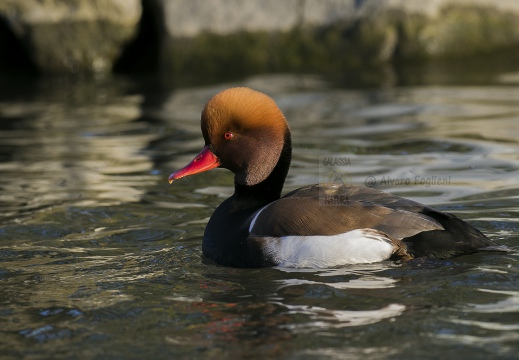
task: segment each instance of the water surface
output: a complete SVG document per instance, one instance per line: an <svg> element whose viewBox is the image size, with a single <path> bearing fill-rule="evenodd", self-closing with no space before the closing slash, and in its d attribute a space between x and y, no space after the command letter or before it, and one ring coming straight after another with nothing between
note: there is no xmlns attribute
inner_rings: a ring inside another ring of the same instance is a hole
<svg viewBox="0 0 519 360"><path fill-rule="evenodd" d="M380 89L349 89L333 86L322 77L297 75L269 75L247 78L240 82L169 90L142 90L126 78L93 82L43 81L29 83L24 91L3 92L0 101L0 346L1 358L56 359L93 358L219 359L226 358L331 359L342 358L514 358L519 352L519 111L519 82L514 82L514 74L506 74L485 85L440 85L392 86ZM270 94L284 111L293 132L294 156L285 191L329 178L329 170L320 161L324 155L347 158L345 165L336 168L345 183L374 187L402 195L454 213L485 232L491 238L516 250L509 254L483 253L446 260L417 260L407 264L389 262L322 270L266 269L236 269L219 266L201 257L201 240L205 224L216 206L232 192L232 174L219 169L167 185L168 174L189 162L203 146L199 125L200 111L207 100L218 91L234 85L247 85Z"/></svg>

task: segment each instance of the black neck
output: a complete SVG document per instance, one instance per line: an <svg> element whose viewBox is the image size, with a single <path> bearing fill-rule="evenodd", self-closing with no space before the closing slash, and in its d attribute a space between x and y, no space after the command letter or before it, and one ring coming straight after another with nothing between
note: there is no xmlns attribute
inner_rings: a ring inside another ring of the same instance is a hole
<svg viewBox="0 0 519 360"><path fill-rule="evenodd" d="M234 196L240 203L245 202L250 205L257 206L265 205L280 198L283 186L290 166L292 149L290 132L288 130L285 135L284 144L278 162L268 177L260 183L252 186L242 185L235 182L235 191Z"/></svg>

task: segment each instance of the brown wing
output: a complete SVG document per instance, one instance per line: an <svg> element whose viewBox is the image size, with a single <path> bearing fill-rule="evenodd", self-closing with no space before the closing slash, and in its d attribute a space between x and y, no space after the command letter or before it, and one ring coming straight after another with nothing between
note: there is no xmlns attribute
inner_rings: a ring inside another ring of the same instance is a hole
<svg viewBox="0 0 519 360"><path fill-rule="evenodd" d="M333 235L357 229L371 228L381 231L396 239L401 239L409 237L423 231L444 229L441 224L434 219L422 213L425 208L432 210L419 203L369 188L338 186L321 184L308 186L294 191L280 199L268 205L259 213L250 232L258 236L270 236L277 237L289 235Z"/></svg>

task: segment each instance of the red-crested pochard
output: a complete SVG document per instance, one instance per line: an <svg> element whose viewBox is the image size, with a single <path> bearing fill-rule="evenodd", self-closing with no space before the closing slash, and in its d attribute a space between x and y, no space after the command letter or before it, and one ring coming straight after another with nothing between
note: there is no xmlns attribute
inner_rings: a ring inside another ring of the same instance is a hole
<svg viewBox="0 0 519 360"><path fill-rule="evenodd" d="M392 259L409 259L422 256L443 259L484 250L507 251L506 247L497 245L476 229L452 214L442 212L416 202L370 188L332 184L319 184L306 186L281 197L282 188L291 162L291 136L288 124L280 109L269 96L248 88L239 87L225 90L210 99L203 110L201 118L201 128L205 143L203 150L185 167L169 175L169 182L218 167L229 169L234 173L235 190L233 195L218 206L207 224L203 239L203 254L219 264L238 267L255 267L270 266L323 268L348 264L369 263ZM338 194L347 202L323 206L323 196Z"/></svg>

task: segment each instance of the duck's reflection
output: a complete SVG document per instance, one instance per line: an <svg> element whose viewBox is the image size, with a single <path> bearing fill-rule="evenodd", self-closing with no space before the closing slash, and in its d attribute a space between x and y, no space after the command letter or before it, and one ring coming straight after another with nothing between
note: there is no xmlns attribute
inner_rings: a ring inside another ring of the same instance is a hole
<svg viewBox="0 0 519 360"><path fill-rule="evenodd" d="M406 307L400 304L390 304L378 310L360 311L336 310L331 310L319 307L313 306L283 305L289 310L289 314L303 314L308 316L312 321L301 324L286 325L288 328L296 330L305 330L310 331L322 328L337 328L372 324L382 320L396 317L403 313Z"/></svg>
<svg viewBox="0 0 519 360"><path fill-rule="evenodd" d="M278 290L286 292L288 287L324 287L338 290L359 289L382 289L395 287L397 280L382 273L389 265L377 263L378 264L366 264L343 268L314 270L278 268L280 271L294 275L298 273L305 275L313 275L313 281L306 278L294 277L278 280ZM366 325L393 318L402 314L406 309L405 305L394 303L389 303L373 310L349 310L328 308L311 304L293 304L294 299L280 299L276 304L285 308L290 315L305 315L309 320L301 323L286 324L287 328L299 331L305 331L320 330L324 328L337 328ZM333 306L338 304L330 304Z"/></svg>

